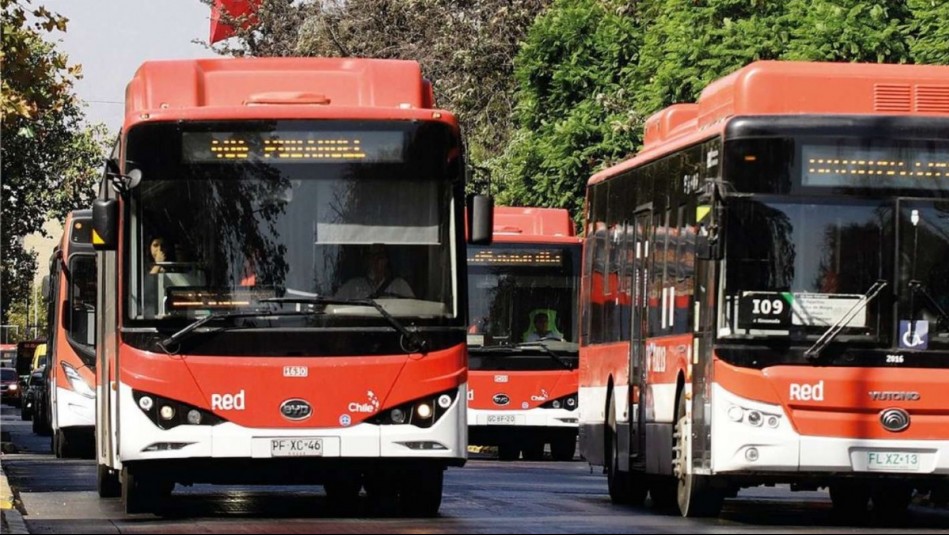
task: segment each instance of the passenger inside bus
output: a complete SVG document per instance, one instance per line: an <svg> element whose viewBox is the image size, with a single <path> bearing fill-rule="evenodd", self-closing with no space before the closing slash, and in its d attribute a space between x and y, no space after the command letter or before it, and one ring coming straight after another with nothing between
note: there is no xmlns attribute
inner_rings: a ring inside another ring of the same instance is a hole
<svg viewBox="0 0 949 535"><path fill-rule="evenodd" d="M336 297L347 299L373 299L384 297L414 298L415 295L408 283L402 278L395 275L391 268L388 252L383 244L372 244L363 256L364 270L365 274L351 278L344 283L336 293Z"/></svg>
<svg viewBox="0 0 949 535"><path fill-rule="evenodd" d="M551 340L564 341L563 334L559 332L554 324L556 317L556 311L548 309L531 311L531 326L525 334L524 338L525 342L531 342L547 340Z"/></svg>

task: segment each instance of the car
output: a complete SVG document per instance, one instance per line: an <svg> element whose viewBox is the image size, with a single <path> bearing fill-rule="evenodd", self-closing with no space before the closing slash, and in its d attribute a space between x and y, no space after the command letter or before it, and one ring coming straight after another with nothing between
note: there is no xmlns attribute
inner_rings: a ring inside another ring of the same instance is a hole
<svg viewBox="0 0 949 535"><path fill-rule="evenodd" d="M21 419L27 421L32 418L35 404L34 400L42 382L44 381L44 373L45 369L40 368L29 375L23 387L23 396L21 402Z"/></svg>
<svg viewBox="0 0 949 535"><path fill-rule="evenodd" d="M0 400L16 405L20 404L21 398L21 391L19 383L19 378L15 368L9 367L0 368Z"/></svg>

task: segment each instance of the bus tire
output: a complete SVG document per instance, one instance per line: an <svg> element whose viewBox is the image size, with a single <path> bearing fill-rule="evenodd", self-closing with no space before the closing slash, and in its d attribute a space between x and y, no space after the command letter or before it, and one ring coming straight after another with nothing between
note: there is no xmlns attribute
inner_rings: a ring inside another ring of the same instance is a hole
<svg viewBox="0 0 949 535"><path fill-rule="evenodd" d="M544 457L544 450L545 442L536 441L534 442L530 442L525 446L521 448L521 450L524 460L535 461L541 461Z"/></svg>
<svg viewBox="0 0 949 535"><path fill-rule="evenodd" d="M612 503L617 504L642 505L647 493L647 487L632 477L631 472L624 472L619 469L620 454L618 444L617 426L615 419L615 401L611 394L608 408L606 431L607 453L606 458L607 464L607 479L609 492Z"/></svg>
<svg viewBox="0 0 949 535"><path fill-rule="evenodd" d="M400 494L402 514L409 517L432 517L437 516L442 501L444 469L440 466L421 470L413 474L412 480L405 478Z"/></svg>
<svg viewBox="0 0 949 535"><path fill-rule="evenodd" d="M847 519L858 519L866 515L870 498L870 493L866 486L853 483L834 483L829 486L829 491L834 513Z"/></svg>
<svg viewBox="0 0 949 535"><path fill-rule="evenodd" d="M718 516L723 505L725 489L714 487L711 477L696 475L688 472L686 464L687 448L691 447L688 437L690 432L687 416L685 395L681 393L677 411L678 417L673 437L673 470L677 477L677 503L680 513L684 517L707 517Z"/></svg>
<svg viewBox="0 0 949 535"><path fill-rule="evenodd" d="M519 448L515 444L508 442L503 442L497 445L499 461L514 461L518 460L520 452Z"/></svg>
<svg viewBox="0 0 949 535"><path fill-rule="evenodd" d="M361 478L358 473L351 473L349 478L345 477L341 474L335 475L324 481L323 485L326 495L327 509L330 514L339 514L347 516L354 514L356 511L362 486Z"/></svg>
<svg viewBox="0 0 949 535"><path fill-rule="evenodd" d="M576 437L572 435L567 436L557 437L550 442L551 453L553 460L562 462L573 461L576 451Z"/></svg>
<svg viewBox="0 0 949 535"><path fill-rule="evenodd" d="M913 487L904 483L896 482L892 483L886 482L882 483L871 492L871 498L874 514L884 519L891 519L899 517L906 514L908 507L912 500L913 491Z"/></svg>
<svg viewBox="0 0 949 535"><path fill-rule="evenodd" d="M105 465L97 464L97 487L98 495L103 498L113 498L121 496L121 486L118 473Z"/></svg>
<svg viewBox="0 0 949 535"><path fill-rule="evenodd" d="M122 499L125 505L126 514L157 512L161 511L164 502L174 485L161 481L150 475L137 474L126 466L122 471L122 480L121 489Z"/></svg>

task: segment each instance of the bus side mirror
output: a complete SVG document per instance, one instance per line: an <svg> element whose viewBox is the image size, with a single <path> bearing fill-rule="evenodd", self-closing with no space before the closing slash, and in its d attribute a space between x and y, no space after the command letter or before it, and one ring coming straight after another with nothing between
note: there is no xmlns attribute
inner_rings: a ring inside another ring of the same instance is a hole
<svg viewBox="0 0 949 535"><path fill-rule="evenodd" d="M700 223L696 240L696 257L701 260L722 260L724 256L724 245L722 241L720 231L725 215L724 207L719 204L713 208L709 205L701 205L697 207L696 220Z"/></svg>
<svg viewBox="0 0 949 535"><path fill-rule="evenodd" d="M42 291L41 289L43 300L48 302L51 297L51 286L50 279L49 275L44 275L42 279L42 284L41 282Z"/></svg>
<svg viewBox="0 0 949 535"><path fill-rule="evenodd" d="M115 199L101 200L97 199L93 203L92 232L92 243L95 250L102 251L113 251L117 249L118 233L118 203Z"/></svg>
<svg viewBox="0 0 949 535"><path fill-rule="evenodd" d="M484 195L472 195L468 197L467 210L467 224L469 235L468 241L472 244L477 245L487 245L491 243L493 235L493 197Z"/></svg>

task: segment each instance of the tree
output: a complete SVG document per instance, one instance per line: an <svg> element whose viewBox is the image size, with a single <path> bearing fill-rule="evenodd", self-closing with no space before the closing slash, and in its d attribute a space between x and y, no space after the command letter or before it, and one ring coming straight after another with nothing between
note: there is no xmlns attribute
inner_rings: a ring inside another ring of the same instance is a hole
<svg viewBox="0 0 949 535"><path fill-rule="evenodd" d="M605 163L627 155L636 147L643 120L632 104L633 92L637 85L635 67L638 61L642 35L634 12L623 2L611 0L558 0L539 18L528 34L516 61L517 82L517 132L503 157L490 163L504 186L498 195L500 203L566 207L579 218L581 214L584 186L589 175Z"/></svg>
<svg viewBox="0 0 949 535"><path fill-rule="evenodd" d="M913 63L945 65L949 63L949 26L946 22L949 18L949 2L942 0L908 0L907 4L912 14L911 22L908 26L909 42Z"/></svg>
<svg viewBox="0 0 949 535"><path fill-rule="evenodd" d="M643 113L650 114L674 103L693 102L708 83L755 60L777 59L787 39L787 29L781 26L785 2L762 0L648 0L642 3L645 36L641 58L638 68L640 78L645 84L637 90L636 105Z"/></svg>
<svg viewBox="0 0 949 535"><path fill-rule="evenodd" d="M781 58L794 60L890 63L905 63L910 61L910 48L903 30L912 16L904 0L789 0L783 20L789 29L789 40Z"/></svg>
<svg viewBox="0 0 949 535"><path fill-rule="evenodd" d="M255 14L259 22L256 26L237 30L235 42L226 42L214 48L223 54L261 56L342 56L418 60L423 72L433 83L439 106L454 112L462 123L473 160L480 161L498 153L506 146L511 129L514 91L513 60L520 42L536 16L549 4L549 0L414 0L331 0L304 2L284 0L263 0Z"/></svg>
<svg viewBox="0 0 949 535"><path fill-rule="evenodd" d="M103 126L83 127L83 111L72 92L72 83L81 73L79 66L68 66L66 56L42 38L41 32L66 29L66 19L41 8L29 9L30 0L0 0L4 12L2 43L2 146L0 150L0 167L2 171L2 272L0 276L0 292L2 299L0 318L5 323L12 303L26 299L36 270L36 256L23 249L22 239L31 233L42 232L42 223L50 217L60 219L70 210L89 205L92 197L92 186L99 171L105 130Z"/></svg>
<svg viewBox="0 0 949 535"><path fill-rule="evenodd" d="M631 156L641 143L641 120L675 102L694 102L709 83L757 60L781 59L832 61L949 63L949 3L931 0L643 0L631 3L588 0L559 0L532 26L517 61L518 82L517 131L504 155L491 163L497 176L503 176L506 189L498 195L502 202L568 207L581 217L585 183L590 175L619 159Z"/></svg>

